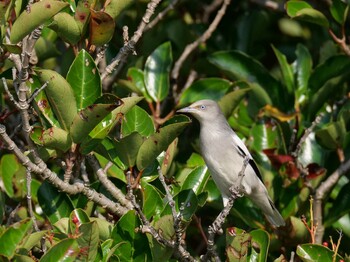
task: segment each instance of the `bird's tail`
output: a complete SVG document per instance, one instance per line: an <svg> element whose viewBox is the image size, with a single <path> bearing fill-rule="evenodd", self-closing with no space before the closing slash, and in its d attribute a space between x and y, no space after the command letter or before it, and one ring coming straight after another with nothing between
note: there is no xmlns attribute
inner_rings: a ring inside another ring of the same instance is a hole
<svg viewBox="0 0 350 262"><path fill-rule="evenodd" d="M271 199L267 196L261 197L263 196L256 198L253 199L252 197L252 200L263 212L269 222L273 225L278 227L286 225L285 224L285 222L283 218L275 206Z"/></svg>

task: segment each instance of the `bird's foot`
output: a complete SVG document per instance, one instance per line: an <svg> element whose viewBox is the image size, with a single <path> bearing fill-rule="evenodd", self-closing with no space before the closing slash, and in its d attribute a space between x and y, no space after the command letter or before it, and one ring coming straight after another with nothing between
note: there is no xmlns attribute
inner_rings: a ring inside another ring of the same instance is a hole
<svg viewBox="0 0 350 262"><path fill-rule="evenodd" d="M229 189L231 194L234 200L235 199L240 198L244 196L245 189L243 185L236 186L234 185L229 188L231 189Z"/></svg>

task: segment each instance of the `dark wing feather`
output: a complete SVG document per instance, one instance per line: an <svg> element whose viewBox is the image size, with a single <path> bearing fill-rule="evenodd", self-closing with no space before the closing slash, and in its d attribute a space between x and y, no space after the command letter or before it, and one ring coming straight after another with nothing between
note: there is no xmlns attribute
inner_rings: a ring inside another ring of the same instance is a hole
<svg viewBox="0 0 350 262"><path fill-rule="evenodd" d="M260 171L255 162L252 158L250 158L248 164L249 162L249 164L253 169L256 175L258 176L261 181L262 182L263 182L262 177ZM246 155L244 151L241 147L237 146L237 148L238 152L241 156L246 157Z"/></svg>

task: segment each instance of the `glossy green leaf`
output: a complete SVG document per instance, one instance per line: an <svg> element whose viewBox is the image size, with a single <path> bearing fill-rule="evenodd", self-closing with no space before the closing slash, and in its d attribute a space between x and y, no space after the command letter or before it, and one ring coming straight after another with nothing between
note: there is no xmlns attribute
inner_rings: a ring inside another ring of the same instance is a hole
<svg viewBox="0 0 350 262"><path fill-rule="evenodd" d="M14 179L15 174L20 171L21 167L22 167L18 160L14 154L5 154L1 156L0 165L0 176L3 183L6 194L11 198L14 197L14 188L15 188L13 179Z"/></svg>
<svg viewBox="0 0 350 262"><path fill-rule="evenodd" d="M52 185L47 182L43 182L38 191L38 201L45 215L47 216L51 223L56 223L60 218L68 217L74 208L72 203L69 197L65 193L61 193Z"/></svg>
<svg viewBox="0 0 350 262"><path fill-rule="evenodd" d="M114 224L108 221L107 221L103 218L90 217L90 220L96 222L96 223L98 227L99 239L102 241L104 241L110 238L111 234Z"/></svg>
<svg viewBox="0 0 350 262"><path fill-rule="evenodd" d="M109 14L115 21L121 12L133 2L133 0L112 0L110 1L109 1L107 6L105 8L105 12Z"/></svg>
<svg viewBox="0 0 350 262"><path fill-rule="evenodd" d="M68 6L68 3L64 2L49 0L43 0L35 3L30 6L30 10L28 13L25 9L16 20L12 27L11 32L10 39L11 43L16 44L20 41L27 35L33 31L36 28L44 23L64 8Z"/></svg>
<svg viewBox="0 0 350 262"><path fill-rule="evenodd" d="M122 100L114 96L110 95L104 95L109 97L108 101L96 101L96 104L91 105L84 109L80 110L73 120L70 129L71 137L75 143L81 143L96 126L108 115L115 109L122 106Z"/></svg>
<svg viewBox="0 0 350 262"><path fill-rule="evenodd" d="M160 163L161 170L162 174L166 176L170 168L176 153L177 153L178 138L175 138L173 142L169 145L163 156L162 161L159 161Z"/></svg>
<svg viewBox="0 0 350 262"><path fill-rule="evenodd" d="M19 222L13 224L9 227L1 234L0 239L0 255L2 255L10 259L14 256L16 250L19 246L23 240L23 239L32 227L32 223L33 224L31 219L26 219Z"/></svg>
<svg viewBox="0 0 350 262"><path fill-rule="evenodd" d="M190 222L198 207L198 199L195 192L191 189L186 189L188 190L183 190L178 194L177 199L177 207L182 216L183 220L187 222Z"/></svg>
<svg viewBox="0 0 350 262"><path fill-rule="evenodd" d="M143 195L143 212L148 219L151 219L152 217L156 217L160 216L160 214L164 207L163 200L158 189L149 183L146 182L145 179L141 179L141 184Z"/></svg>
<svg viewBox="0 0 350 262"><path fill-rule="evenodd" d="M118 256L121 261L152 261L151 256L147 238L146 235L139 231L134 230L141 225L141 223L138 217L133 210L127 213L120 218L112 232L112 238L115 244L122 243L116 251L116 255Z"/></svg>
<svg viewBox="0 0 350 262"><path fill-rule="evenodd" d="M114 246L113 241L112 239L108 239L101 243L102 254L102 258L101 261L104 262L112 261L111 257L114 255L115 251L119 246L123 244L123 243L115 245Z"/></svg>
<svg viewBox="0 0 350 262"><path fill-rule="evenodd" d="M270 243L270 239L269 234L265 231L261 229L257 229L250 232L251 237L252 237L250 258L253 259L257 258L259 262L260 261L267 261L267 257Z"/></svg>
<svg viewBox="0 0 350 262"><path fill-rule="evenodd" d="M252 138L251 144L251 150L261 153L265 149L273 148L277 148L280 144L278 128L274 125L270 123L259 122L254 125L251 129L250 137Z"/></svg>
<svg viewBox="0 0 350 262"><path fill-rule="evenodd" d="M123 117L128 111L140 101L142 100L142 97L128 97L121 99L123 104L115 109L109 114L90 132L88 137L82 142L80 149L83 154L86 154L90 152L108 135L110 131Z"/></svg>
<svg viewBox="0 0 350 262"><path fill-rule="evenodd" d="M248 256L249 249L251 238L251 237L248 233L241 229L237 228L229 228L227 229L226 230L226 253L228 261L236 262L241 261L249 261L247 256Z"/></svg>
<svg viewBox="0 0 350 262"><path fill-rule="evenodd" d="M183 183L181 188L181 192L183 190L191 189L196 193L194 194L198 195L203 192L204 192L206 185L210 177L210 175L206 166L207 165L200 165L191 171L186 178L186 179Z"/></svg>
<svg viewBox="0 0 350 262"><path fill-rule="evenodd" d="M322 146L328 149L335 150L338 148L342 148L344 143L343 142L345 138L346 133L346 129L343 121L336 121L338 122L333 122L328 124L323 128L318 130L315 132L317 140Z"/></svg>
<svg viewBox="0 0 350 262"><path fill-rule="evenodd" d="M337 254L337 255L334 260L333 259L334 251L332 251L328 248L321 245L313 244L302 244L297 246L297 250L296 252L300 259L305 262L316 262L329 261L335 261L338 262L343 259Z"/></svg>
<svg viewBox="0 0 350 262"><path fill-rule="evenodd" d="M48 232L49 231L43 230L42 231L34 232L27 236L25 238L21 246L20 247L23 251L23 249L27 251L28 252L34 247L38 245L42 239Z"/></svg>
<svg viewBox="0 0 350 262"><path fill-rule="evenodd" d="M83 223L87 223L90 222L89 216L88 216L84 210L80 209L75 209L70 213L69 218L69 233L72 234L76 234L79 232L79 228Z"/></svg>
<svg viewBox="0 0 350 262"><path fill-rule="evenodd" d="M326 227L331 225L343 216L349 213L350 211L350 183L347 183L346 185L342 187L339 193L334 201L332 206L331 207L328 211L326 216L324 220L324 226Z"/></svg>
<svg viewBox="0 0 350 262"><path fill-rule="evenodd" d="M152 102L152 98L149 95L146 89L144 79L144 72L138 68L132 67L128 69L127 75L128 79L132 82L138 91L139 94L143 96L144 96L147 101L148 102Z"/></svg>
<svg viewBox="0 0 350 262"><path fill-rule="evenodd" d="M115 155L115 156L120 157L119 158L127 168L130 168L134 166L136 161L138 152L143 142L143 138L142 137L139 133L135 132L134 132L129 135L125 137L124 137L119 141L114 143Z"/></svg>
<svg viewBox="0 0 350 262"><path fill-rule="evenodd" d="M268 95L274 102L278 103L282 103L281 97L283 98L281 85L278 81L271 76L267 70L261 63L254 59L241 52L237 51L219 51L209 56L209 61L228 74L232 79L239 80L247 81L249 83L257 83L265 90Z"/></svg>
<svg viewBox="0 0 350 262"><path fill-rule="evenodd" d="M327 28L329 27L329 23L325 15L324 14L317 10L312 8L312 6L307 3L303 1L299 1L293 0L292 1L288 1L286 6L287 14L292 18L316 24Z"/></svg>
<svg viewBox="0 0 350 262"><path fill-rule="evenodd" d="M79 226L79 232L80 236L77 240L80 249L84 249L84 259L86 259L86 261L95 261L98 251L99 241L99 229L97 224L95 221L91 221L93 222L84 223Z"/></svg>
<svg viewBox="0 0 350 262"><path fill-rule="evenodd" d="M59 242L51 248L44 254L40 260L40 262L48 262L57 261L68 262L72 262L76 261L77 258L80 253L80 249L76 239L68 238L69 239L64 239Z"/></svg>
<svg viewBox="0 0 350 262"><path fill-rule="evenodd" d="M98 68L96 66L94 60L86 50L82 49L76 57L73 62L67 74L66 78L68 82L71 86L73 90L77 104L78 110L85 108L93 104L97 98L101 97L102 90L101 81Z"/></svg>
<svg viewBox="0 0 350 262"><path fill-rule="evenodd" d="M232 85L230 81L220 78L207 78L201 79L196 81L183 92L180 98L179 107L190 104L196 101L203 99L210 99L217 100L224 96L224 95Z"/></svg>
<svg viewBox="0 0 350 262"><path fill-rule="evenodd" d="M290 94L293 94L294 92L295 87L294 78L292 67L288 62L286 56L279 51L278 49L273 46L272 47L274 52L278 60L282 74L284 83L287 88L287 92Z"/></svg>
<svg viewBox="0 0 350 262"><path fill-rule="evenodd" d="M238 105L241 101L251 89L249 88L245 88L243 89L238 89L228 93L221 98L218 103L220 107L226 118L230 116L234 110Z"/></svg>
<svg viewBox="0 0 350 262"><path fill-rule="evenodd" d="M140 107L136 105L136 106L132 107L125 115L122 124L121 128L121 132L123 136L127 136L133 132L137 132L141 135L145 137L149 136L155 132L155 129L153 121L151 117L145 110Z"/></svg>
<svg viewBox="0 0 350 262"><path fill-rule="evenodd" d="M145 140L140 149L138 154L136 163L139 170L142 170L152 163L156 158L162 151L166 150L169 145L182 131L190 122L190 120L188 117L184 118L181 116L181 121L169 124L161 128L155 133ZM179 117L175 117L169 121L173 121L180 118Z"/></svg>
<svg viewBox="0 0 350 262"><path fill-rule="evenodd" d="M76 21L73 16L67 13L63 12L57 14L53 17L53 21L48 25L49 28L55 31L58 35L60 37L66 42L73 45L77 43L81 38L82 37L80 29L81 29L78 25Z"/></svg>
<svg viewBox="0 0 350 262"><path fill-rule="evenodd" d="M90 19L90 9L91 5L90 5L89 1L78 1L76 9L74 16L74 18L78 26L82 36L84 36L87 30L87 27L89 23Z"/></svg>
<svg viewBox="0 0 350 262"><path fill-rule="evenodd" d="M332 3L330 10L332 16L339 24L343 25L345 22L347 17L348 11L349 8L347 4L340 0L333 0Z"/></svg>
<svg viewBox="0 0 350 262"><path fill-rule="evenodd" d="M302 97L306 92L308 87L308 83L312 70L312 66L313 64L311 55L307 48L303 45L298 43L296 52L297 58L293 64L294 71L296 75L296 79L297 87L296 93L297 99L301 102Z"/></svg>
<svg viewBox="0 0 350 262"><path fill-rule="evenodd" d="M167 97L169 90L170 86L169 79L169 74L171 69L172 59L172 55L171 46L170 42L166 42L153 51L153 52L147 59L145 64L144 75L144 79L146 88L148 93L153 100L159 102L163 100Z"/></svg>
<svg viewBox="0 0 350 262"><path fill-rule="evenodd" d="M91 9L91 19L89 24L90 26L89 39L92 45L101 46L108 43L112 38L114 33L115 26L115 22L113 18L107 13L103 11L95 11Z"/></svg>
<svg viewBox="0 0 350 262"><path fill-rule="evenodd" d="M69 84L61 75L54 71L50 70L43 69L41 70L35 70L42 84L48 82L45 92L56 118L57 118L61 128L68 131L71 124L77 112L77 106L73 91Z"/></svg>
<svg viewBox="0 0 350 262"><path fill-rule="evenodd" d="M50 58L57 57L61 55L61 53L55 45L55 43L51 40L47 39L43 37L41 37L36 41L35 46L35 51L39 61L43 61Z"/></svg>
<svg viewBox="0 0 350 262"><path fill-rule="evenodd" d="M51 128L44 130L41 128L34 128L30 136L33 141L37 144L45 147L51 149L55 149L59 150L63 152L67 152L70 148L72 144L72 141L70 136L68 132L58 127L51 127Z"/></svg>
<svg viewBox="0 0 350 262"><path fill-rule="evenodd" d="M123 163L119 157L118 152L115 148L115 146L116 142L110 138L108 137L107 137L102 140L101 139L99 143L96 147L95 145L94 151L113 163L114 163L117 168L121 170L126 170L128 166ZM123 172L123 176L118 178L126 182L124 173ZM122 151L121 154L123 153ZM100 161L101 163L101 158Z"/></svg>
<svg viewBox="0 0 350 262"><path fill-rule="evenodd" d="M336 56L332 56L323 63L317 66L314 71L311 75L309 81L309 88L314 92L322 87L326 82L335 77L340 76L349 72L350 68L350 62L348 56L342 55L334 55Z"/></svg>

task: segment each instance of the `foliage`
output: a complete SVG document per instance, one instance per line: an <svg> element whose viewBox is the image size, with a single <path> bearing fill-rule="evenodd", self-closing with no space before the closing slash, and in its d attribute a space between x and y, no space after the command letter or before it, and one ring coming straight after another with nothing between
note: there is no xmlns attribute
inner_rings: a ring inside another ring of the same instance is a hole
<svg viewBox="0 0 350 262"><path fill-rule="evenodd" d="M286 261L294 254L302 261L315 261L322 256L323 261L349 261L350 231L349 161L350 115L349 87L350 53L348 45L349 1L333 0L329 7L325 1L310 2L290 0L283 7L275 0L276 9L269 9L260 1L219 1L224 8L228 4L226 12L218 12L219 7L212 9L210 1L133 1L129 0L93 1L65 1L45 0L36 2L7 0L0 2L1 32L0 170L0 261L160 261L186 260L186 254L197 260L207 252L207 231L222 208L222 199L201 157L198 142L198 123L187 116L176 114L176 110L200 99L210 98L218 101L231 126L245 142L257 161L270 195L286 222L285 228L272 228L257 208L245 198L237 199L226 221L224 234L216 237L215 242L218 258L229 261ZM186 46L194 42L199 47L189 52ZM223 19L209 32L215 17ZM185 49L189 54L186 60L180 60ZM212 34L210 38L202 42L200 36ZM334 181L329 177L339 174Z"/></svg>

